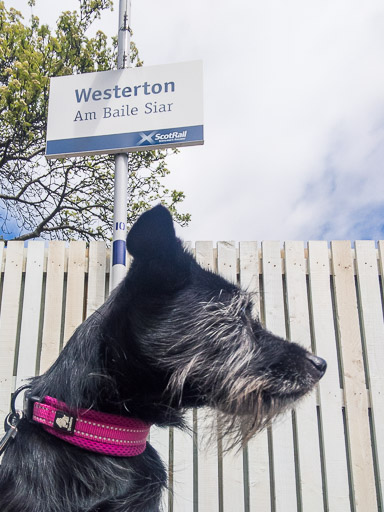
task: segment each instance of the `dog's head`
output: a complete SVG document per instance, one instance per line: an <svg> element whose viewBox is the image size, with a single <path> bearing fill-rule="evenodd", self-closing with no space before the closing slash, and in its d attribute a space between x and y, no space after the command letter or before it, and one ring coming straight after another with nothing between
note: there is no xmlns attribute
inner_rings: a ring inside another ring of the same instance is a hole
<svg viewBox="0 0 384 512"><path fill-rule="evenodd" d="M128 313L130 332L136 347L136 355L151 371L142 373L149 380L153 379L153 400L162 401L172 408L206 405L213 407L229 417L240 423L246 437L267 425L274 416L310 391L326 371L326 362L297 344L289 342L265 330L257 319L252 316L252 296L221 277L200 267L176 236L170 213L163 206L157 206L141 216L131 229L127 238L127 248L134 259L123 287L130 296Z"/></svg>

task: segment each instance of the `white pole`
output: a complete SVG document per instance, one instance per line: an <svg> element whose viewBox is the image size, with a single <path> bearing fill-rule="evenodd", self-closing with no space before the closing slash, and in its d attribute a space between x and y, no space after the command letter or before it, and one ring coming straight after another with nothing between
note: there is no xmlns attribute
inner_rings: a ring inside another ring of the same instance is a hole
<svg viewBox="0 0 384 512"><path fill-rule="evenodd" d="M127 190L128 186L128 153L124 153L115 155L114 205L113 232L112 255L111 275L110 292L114 289L126 275L127 268L126 263L126 248L125 244L126 238L127 206L128 198ZM119 69L130 67L130 31L131 9L131 0L120 0L119 5L118 46L117 65Z"/></svg>

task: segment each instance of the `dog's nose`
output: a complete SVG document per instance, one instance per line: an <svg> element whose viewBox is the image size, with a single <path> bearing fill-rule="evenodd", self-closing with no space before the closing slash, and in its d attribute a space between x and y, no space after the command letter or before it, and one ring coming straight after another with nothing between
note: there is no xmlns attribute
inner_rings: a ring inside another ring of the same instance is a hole
<svg viewBox="0 0 384 512"><path fill-rule="evenodd" d="M319 357L312 354L307 354L307 357L317 370L320 372L321 376L323 376L326 370L327 366L327 362L323 359Z"/></svg>

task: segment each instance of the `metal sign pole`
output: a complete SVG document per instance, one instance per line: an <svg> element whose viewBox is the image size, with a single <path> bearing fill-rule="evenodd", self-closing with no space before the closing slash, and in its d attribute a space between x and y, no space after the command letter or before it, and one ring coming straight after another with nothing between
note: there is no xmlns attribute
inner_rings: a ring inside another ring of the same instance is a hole
<svg viewBox="0 0 384 512"><path fill-rule="evenodd" d="M111 278L110 290L112 291L126 275L126 247L125 243L126 239L127 208L128 196L127 190L128 186L128 153L123 153L115 156L114 204L113 231ZM131 67L130 56L130 31L131 9L131 0L119 0L118 48L117 66L120 69Z"/></svg>

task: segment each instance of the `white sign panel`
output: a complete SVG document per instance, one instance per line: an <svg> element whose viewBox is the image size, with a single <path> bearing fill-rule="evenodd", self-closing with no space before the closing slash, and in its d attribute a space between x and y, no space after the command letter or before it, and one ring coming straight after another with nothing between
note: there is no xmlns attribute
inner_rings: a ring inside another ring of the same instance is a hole
<svg viewBox="0 0 384 512"><path fill-rule="evenodd" d="M160 66L142 67L51 78L48 117L46 154L47 158L58 158L105 153L116 153L190 145L203 144L202 61Z"/></svg>

